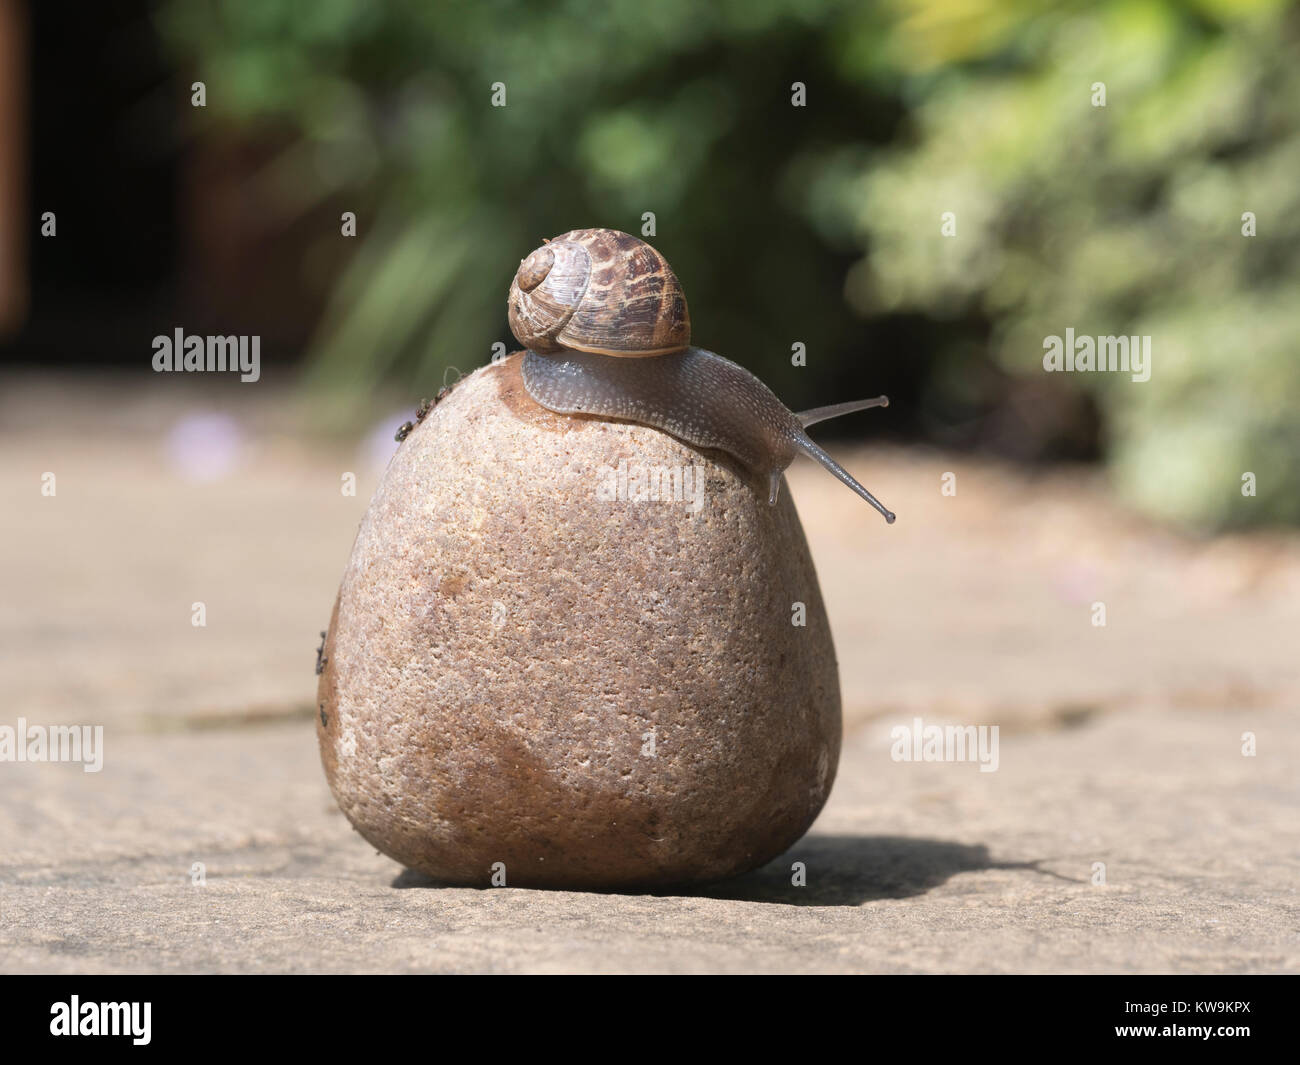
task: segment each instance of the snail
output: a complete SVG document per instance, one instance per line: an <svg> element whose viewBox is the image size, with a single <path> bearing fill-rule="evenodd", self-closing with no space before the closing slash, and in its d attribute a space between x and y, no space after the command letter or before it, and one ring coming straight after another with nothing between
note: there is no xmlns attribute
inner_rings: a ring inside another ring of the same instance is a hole
<svg viewBox="0 0 1300 1065"><path fill-rule="evenodd" d="M816 461L893 523L896 516L811 439L804 429L818 422L868 408L888 406L887 396L793 413L757 377L729 359L690 344L690 318L682 286L661 253L630 234L608 229L581 229L550 239L522 260L508 292L508 315L513 334L527 350L521 370L526 391L537 403L556 413L607 416L653 427L696 446L720 449L769 479L769 504L776 504L782 473L800 452Z"/></svg>

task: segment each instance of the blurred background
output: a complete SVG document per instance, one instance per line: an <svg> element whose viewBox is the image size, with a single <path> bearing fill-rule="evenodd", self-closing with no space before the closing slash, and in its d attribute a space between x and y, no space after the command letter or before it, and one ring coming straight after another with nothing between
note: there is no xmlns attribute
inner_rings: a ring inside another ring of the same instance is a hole
<svg viewBox="0 0 1300 1065"><path fill-rule="evenodd" d="M851 713L973 702L1000 716L1070 715L1168 683L1191 692L1270 692L1293 682L1300 495L1300 273L1300 7L1277 0L1115 0L1111 2L774 0L435 4L362 0L128 0L104 5L0 0L0 469L8 497L5 632L14 690L41 706L90 697L142 714L306 711L312 658L357 521L417 400L511 348L504 297L516 263L543 238L581 225L653 232L688 291L696 341L748 365L794 409L887 392L893 405L816 430L902 518L879 530L830 479L798 462L789 474L827 591ZM262 337L262 379L151 372L152 338L180 327L191 333ZM1152 375L1044 373L1043 338L1076 334L1152 336ZM37 676L24 664L54 649L60 668ZM1112 607L1105 630L1089 623L1097 601ZM207 629L190 626L194 601L208 604ZM57 497L41 494L44 473L57 475Z"/></svg>
<svg viewBox="0 0 1300 1065"><path fill-rule="evenodd" d="M826 426L829 436L863 432L1033 463L1066 459L1104 464L1121 498L1150 515L1199 530L1300 520L1300 371L1295 339L1300 330L1300 11L1278 0L1120 0L1116 2L752 0L531 6L495 0L466 5L340 0L127 0L109 5L3 0L0 19L0 356L9 366L141 372L152 336L182 323L191 333L261 334L269 382L312 392L322 429L347 428L385 391L412 401L509 344L503 297L515 263L545 236L588 224L641 232L645 211L689 294L697 341L749 365L794 408L886 390L896 401L888 416ZM1153 336L1153 382L1136 386L1123 375L1043 374L1042 340L1069 327L1079 334ZM1242 501L1241 472L1257 474L1257 497ZM356 238L341 237L341 212L356 213ZM44 211L56 212L57 237L40 236ZM793 343L806 344L808 367L790 366ZM807 106L791 106L792 83L806 84ZM506 107L490 106L495 82L505 83ZM192 106L193 82L205 83L206 107ZM942 213L955 214L955 235L940 236ZM1245 211L1257 218L1255 236L1241 235Z"/></svg>

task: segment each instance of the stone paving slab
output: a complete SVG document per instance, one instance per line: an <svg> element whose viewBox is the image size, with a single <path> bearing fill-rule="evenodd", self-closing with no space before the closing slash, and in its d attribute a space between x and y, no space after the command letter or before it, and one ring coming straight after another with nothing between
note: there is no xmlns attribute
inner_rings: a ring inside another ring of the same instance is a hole
<svg viewBox="0 0 1300 1065"><path fill-rule="evenodd" d="M0 779L0 968L6 971L207 972L1276 972L1300 970L1300 728L1290 710L1115 714L1074 728L1002 737L998 772L981 774L974 765L893 762L887 721L865 725L849 735L832 801L807 838L762 870L689 896L439 888L378 855L350 830L325 789L312 734L305 724L108 739L104 771L88 775L71 766L12 766ZM1257 736L1257 756L1241 756L1241 732ZM791 886L791 865L806 863L807 887ZM1106 886L1093 885L1095 862L1106 863ZM206 884L190 882L195 861L205 864Z"/></svg>

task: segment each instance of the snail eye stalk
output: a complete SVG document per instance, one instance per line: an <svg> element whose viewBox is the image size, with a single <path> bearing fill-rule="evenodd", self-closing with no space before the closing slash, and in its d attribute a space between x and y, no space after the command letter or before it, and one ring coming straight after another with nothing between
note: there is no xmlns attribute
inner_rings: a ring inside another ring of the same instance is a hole
<svg viewBox="0 0 1300 1065"><path fill-rule="evenodd" d="M796 417L804 428L819 422L862 410L878 407L889 407L889 400L887 396L883 395L869 399L849 402L816 408L797 413Z"/></svg>

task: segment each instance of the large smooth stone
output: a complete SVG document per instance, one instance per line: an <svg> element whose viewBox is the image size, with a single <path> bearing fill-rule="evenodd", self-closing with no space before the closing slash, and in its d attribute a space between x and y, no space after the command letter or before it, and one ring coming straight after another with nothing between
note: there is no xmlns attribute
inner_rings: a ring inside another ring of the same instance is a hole
<svg viewBox="0 0 1300 1065"><path fill-rule="evenodd" d="M508 886L651 887L719 879L754 868L784 851L807 830L829 795L840 750L840 698L833 646L809 549L787 490L772 508L764 484L722 453L699 451L647 426L551 414L524 392L518 354L469 376L411 433L390 462L360 527L329 629L319 690L318 736L329 787L354 827L381 852L440 881L487 886L502 862ZM702 476L703 504L600 498L622 458L639 467L696 467ZM804 604L806 625L795 625L796 603Z"/></svg>

